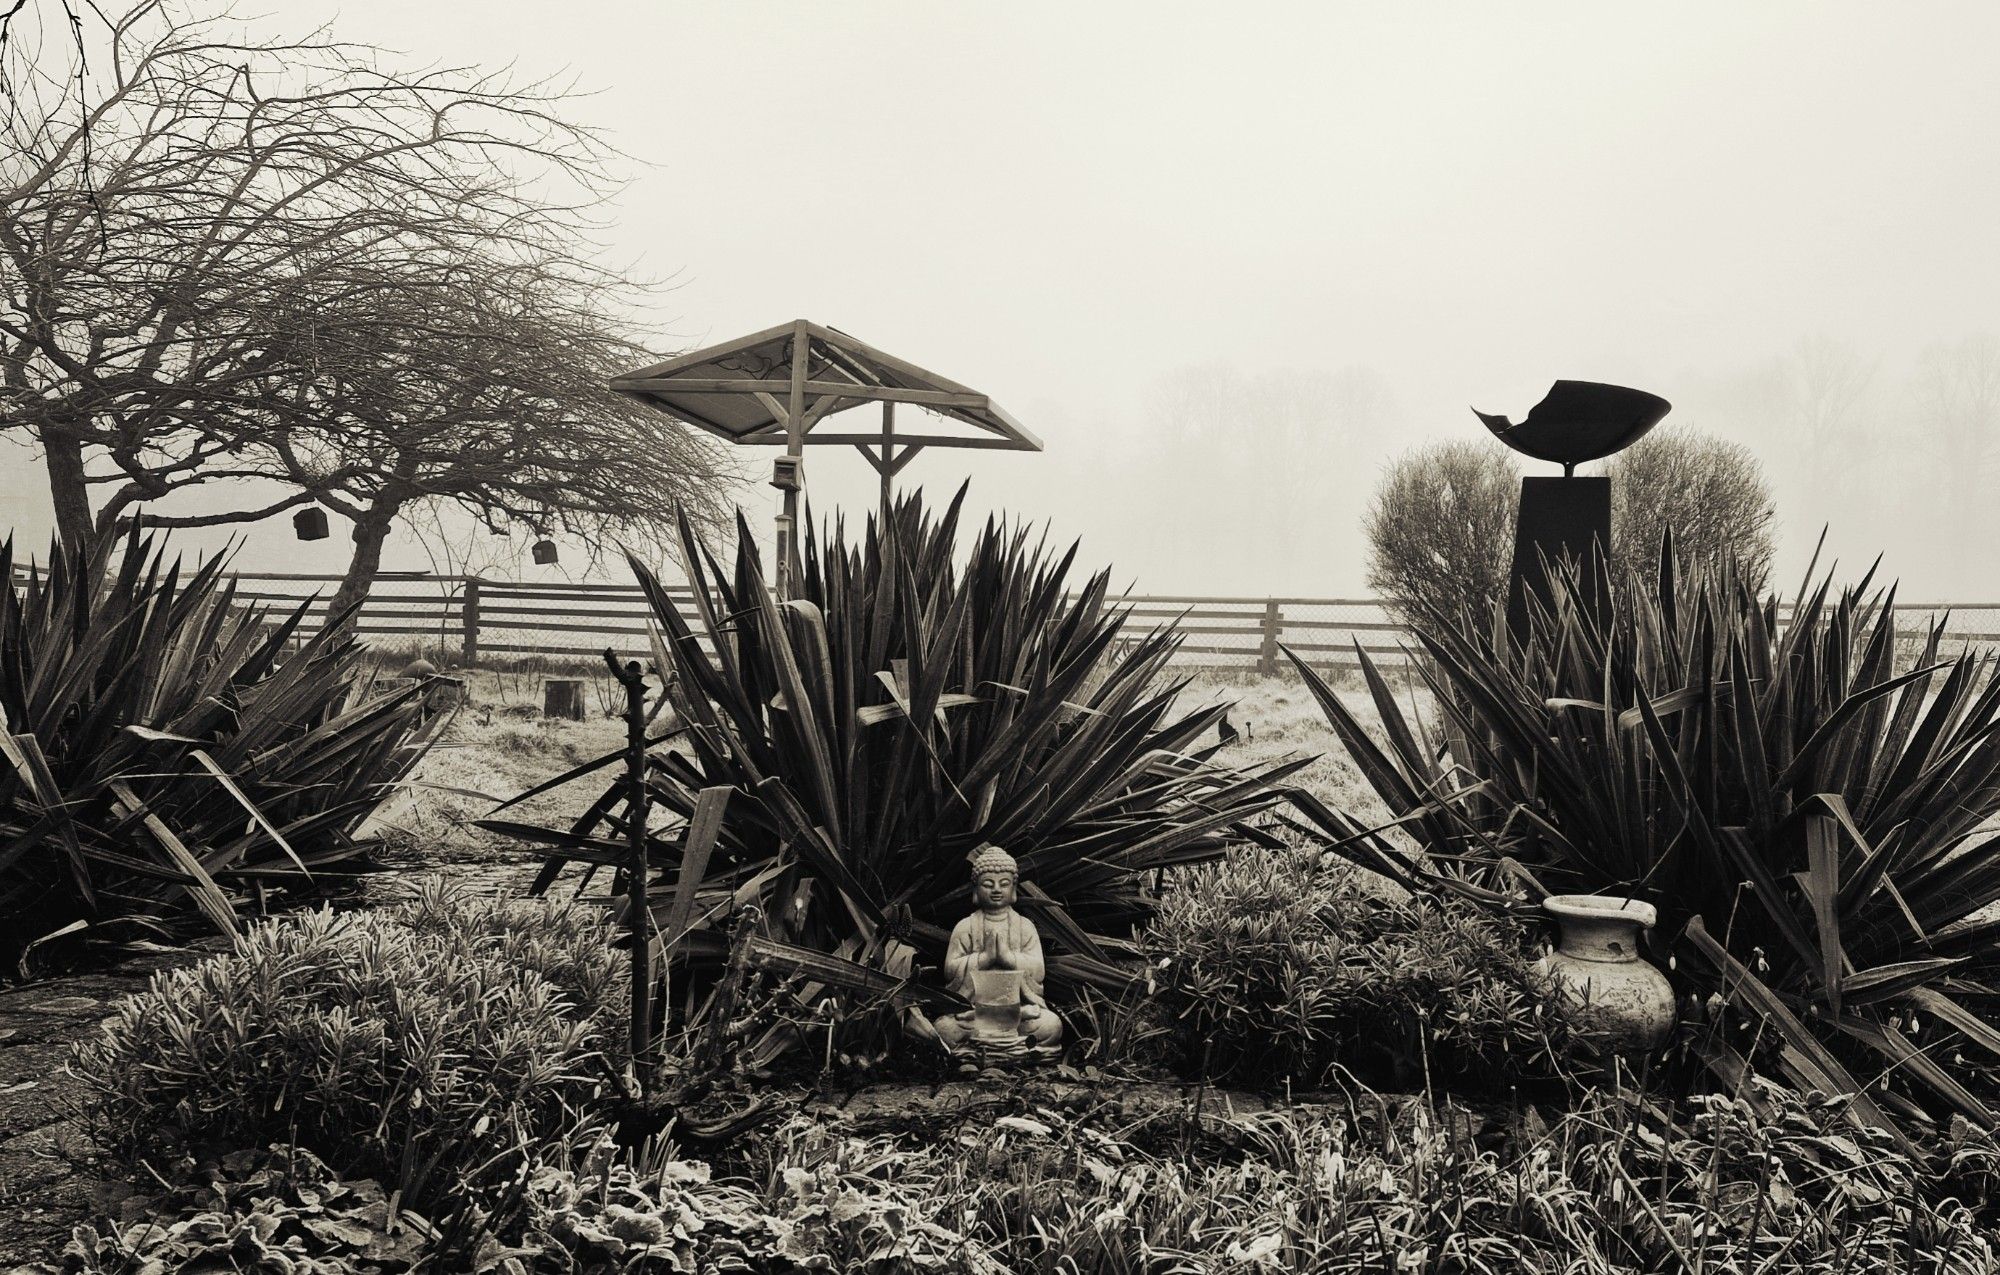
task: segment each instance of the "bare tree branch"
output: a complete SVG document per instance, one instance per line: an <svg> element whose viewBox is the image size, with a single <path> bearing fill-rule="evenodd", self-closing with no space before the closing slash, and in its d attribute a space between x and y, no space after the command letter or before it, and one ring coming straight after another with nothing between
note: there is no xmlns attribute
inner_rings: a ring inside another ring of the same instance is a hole
<svg viewBox="0 0 2000 1275"><path fill-rule="evenodd" d="M364 588L389 526L418 506L457 505L487 523L580 537L594 554L615 538L658 540L675 503L714 514L735 474L721 448L608 392L608 375L652 356L619 334L636 298L624 280L598 266L592 236L615 156L594 133L563 119L564 90L461 67L393 68L379 51L318 33L273 39L226 15L190 19L160 0L141 0L116 17L72 23L73 51L52 59L48 39L0 44L0 139L0 425L42 445L63 538L83 541L138 511L162 527L257 521L314 500L355 521L355 558L344 593ZM279 483L232 512L187 512L153 505L215 483Z"/></svg>

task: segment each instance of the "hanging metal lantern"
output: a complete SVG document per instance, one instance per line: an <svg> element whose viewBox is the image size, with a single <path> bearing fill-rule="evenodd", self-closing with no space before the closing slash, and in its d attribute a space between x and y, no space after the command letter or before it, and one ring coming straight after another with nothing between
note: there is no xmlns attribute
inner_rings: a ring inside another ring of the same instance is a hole
<svg viewBox="0 0 2000 1275"><path fill-rule="evenodd" d="M537 541L532 547L533 562L542 565L547 565L556 563L558 559L558 552L556 544L551 540L545 538Z"/></svg>
<svg viewBox="0 0 2000 1275"><path fill-rule="evenodd" d="M329 526L326 511L313 504L295 512L293 520L297 539L304 541L324 540L329 534Z"/></svg>

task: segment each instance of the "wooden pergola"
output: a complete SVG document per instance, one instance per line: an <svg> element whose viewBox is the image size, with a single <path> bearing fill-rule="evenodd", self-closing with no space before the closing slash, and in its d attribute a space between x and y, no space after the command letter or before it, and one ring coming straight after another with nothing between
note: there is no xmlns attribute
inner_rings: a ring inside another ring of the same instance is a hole
<svg viewBox="0 0 2000 1275"><path fill-rule="evenodd" d="M778 529L780 589L784 589L794 559L798 496L803 486L803 449L807 446L851 445L879 472L883 505L889 503L894 477L924 448L962 448L1040 452L1042 443L982 393L870 346L838 330L804 320L796 320L614 377L610 387L735 444L783 446L786 454L775 462L772 483L785 493ZM971 434L898 433L893 411L902 402L971 427ZM829 416L878 402L881 407L879 432L837 432L818 428Z"/></svg>

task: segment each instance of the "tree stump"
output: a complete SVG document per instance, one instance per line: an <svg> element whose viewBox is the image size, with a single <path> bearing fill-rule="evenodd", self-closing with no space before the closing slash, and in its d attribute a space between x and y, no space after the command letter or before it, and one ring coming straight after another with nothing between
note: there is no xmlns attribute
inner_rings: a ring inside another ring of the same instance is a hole
<svg viewBox="0 0 2000 1275"><path fill-rule="evenodd" d="M551 678L544 681L544 716L551 718L562 718L581 721L586 717L584 702L584 681L580 679L559 679Z"/></svg>

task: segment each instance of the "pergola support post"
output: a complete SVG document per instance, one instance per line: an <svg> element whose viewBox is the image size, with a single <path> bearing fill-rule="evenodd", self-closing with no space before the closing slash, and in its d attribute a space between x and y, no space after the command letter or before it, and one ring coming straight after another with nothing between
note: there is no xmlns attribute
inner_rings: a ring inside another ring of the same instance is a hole
<svg viewBox="0 0 2000 1275"><path fill-rule="evenodd" d="M803 452L804 438L807 427L805 393L810 351L810 336L805 321L797 321L794 326L791 348L791 380L785 418L787 456L792 462L792 474L796 477ZM782 598L790 596L797 565L796 560L798 552L797 523L799 504L798 482L794 481L783 491L783 509L778 526L778 595Z"/></svg>

